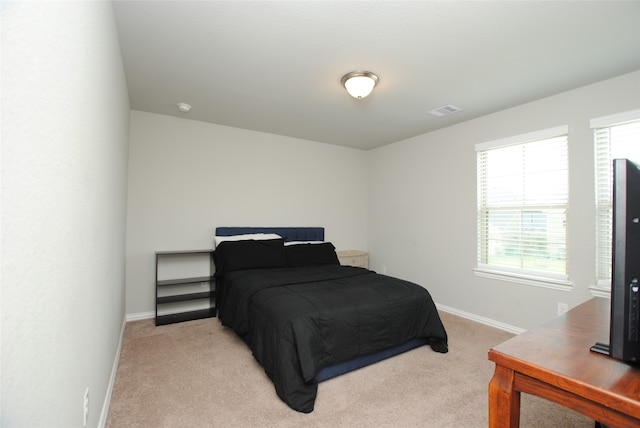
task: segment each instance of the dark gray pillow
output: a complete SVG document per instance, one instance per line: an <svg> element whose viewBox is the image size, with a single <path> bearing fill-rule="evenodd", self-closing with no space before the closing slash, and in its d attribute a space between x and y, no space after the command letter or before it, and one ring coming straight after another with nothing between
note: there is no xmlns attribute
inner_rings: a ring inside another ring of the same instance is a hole
<svg viewBox="0 0 640 428"><path fill-rule="evenodd" d="M289 245L284 247L288 265L292 267L326 264L340 264L333 244L329 242L325 242L321 243L313 243Z"/></svg>
<svg viewBox="0 0 640 428"><path fill-rule="evenodd" d="M284 239L274 239L272 240L250 240L228 241L221 242L216 248L214 252L214 261L216 269L215 276L221 277L230 272L240 270L260 268L283 267L287 266L284 243Z"/></svg>

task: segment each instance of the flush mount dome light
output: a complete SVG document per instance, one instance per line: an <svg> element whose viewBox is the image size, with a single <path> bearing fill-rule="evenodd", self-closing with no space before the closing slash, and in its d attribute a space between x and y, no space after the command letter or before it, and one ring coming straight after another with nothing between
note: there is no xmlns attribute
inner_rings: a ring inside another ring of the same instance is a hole
<svg viewBox="0 0 640 428"><path fill-rule="evenodd" d="M346 74L341 78L341 82L349 94L356 99L361 99L369 95L378 82L379 79L377 75L368 71L355 71Z"/></svg>

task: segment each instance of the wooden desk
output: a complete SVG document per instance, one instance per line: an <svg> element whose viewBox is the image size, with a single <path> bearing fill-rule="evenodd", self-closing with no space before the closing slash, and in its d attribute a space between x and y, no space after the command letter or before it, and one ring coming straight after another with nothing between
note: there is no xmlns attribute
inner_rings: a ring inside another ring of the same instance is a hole
<svg viewBox="0 0 640 428"><path fill-rule="evenodd" d="M640 427L640 367L618 361L607 356L591 352L590 347L598 341L609 343L609 299L594 298L538 328L530 330L491 349L487 357L496 364L495 373L489 385L489 427L519 427L521 392L532 394L549 400L582 413L594 420L613 427Z"/></svg>

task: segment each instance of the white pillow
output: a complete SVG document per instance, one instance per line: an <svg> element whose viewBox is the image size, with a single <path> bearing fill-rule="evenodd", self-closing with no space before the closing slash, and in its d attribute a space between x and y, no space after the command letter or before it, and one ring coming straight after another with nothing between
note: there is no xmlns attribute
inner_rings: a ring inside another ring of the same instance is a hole
<svg viewBox="0 0 640 428"><path fill-rule="evenodd" d="M306 244L321 244L325 242L326 241L289 241L284 243L285 246L295 245Z"/></svg>
<svg viewBox="0 0 640 428"><path fill-rule="evenodd" d="M221 242L228 241L253 240L282 239L280 235L272 233L257 233L255 234L249 234L226 236L215 236L214 240L216 248Z"/></svg>

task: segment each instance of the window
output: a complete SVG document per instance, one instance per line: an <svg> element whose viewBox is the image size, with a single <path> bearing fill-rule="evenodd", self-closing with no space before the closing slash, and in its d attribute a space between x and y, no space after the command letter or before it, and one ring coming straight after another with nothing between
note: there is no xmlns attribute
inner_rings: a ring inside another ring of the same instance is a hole
<svg viewBox="0 0 640 428"><path fill-rule="evenodd" d="M556 288L567 288L566 261L566 217L568 205L568 190L567 125L541 131L476 145L478 167L477 228L477 267L475 271L479 275Z"/></svg>
<svg viewBox="0 0 640 428"><path fill-rule="evenodd" d="M594 130L595 164L596 234L596 255L597 287L610 289L611 272L612 196L612 167L613 159L620 158L627 158L640 163L640 109L628 112L591 120L591 126Z"/></svg>

